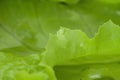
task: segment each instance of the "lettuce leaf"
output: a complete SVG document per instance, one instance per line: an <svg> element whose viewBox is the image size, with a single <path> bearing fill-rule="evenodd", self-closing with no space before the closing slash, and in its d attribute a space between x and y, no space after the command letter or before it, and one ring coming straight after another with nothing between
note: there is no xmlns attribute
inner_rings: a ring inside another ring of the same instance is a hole
<svg viewBox="0 0 120 80"><path fill-rule="evenodd" d="M1 28L0 29L1 33L0 34L3 35L3 36L5 40L1 41L2 46L4 50L5 51L11 51L7 49L15 47L15 48L19 49L19 47L22 47L24 49L26 49L26 54L27 52L27 50L38 51L43 51L47 43L49 37L49 33L54 33L58 31L60 27L61 26L72 29L80 29L84 32L90 37L93 37L95 32L97 32L98 28L99 25L102 24L108 20L111 19L114 23L119 24L120 24L119 13L119 5L110 4L106 4L103 2L100 3L99 1L93 0L92 1L88 0L80 0L80 2L76 2L78 3L73 5L68 5L71 0L66 0L62 2L68 2L68 4L64 4L59 2L55 3L53 1L39 0L32 0L28 1L20 0L14 0L8 1L10 0L4 0L6 1L1 0L0 3L0 11L1 9L0 16L0 24ZM22 50L17 50L16 53L20 51L22 52ZM12 52L15 52L13 48ZM12 39L8 37L13 37ZM2 44L2 43L6 43L7 44Z"/></svg>
<svg viewBox="0 0 120 80"><path fill-rule="evenodd" d="M120 34L119 36L120 30L119 26L114 24L110 21L109 21L102 25L101 24L99 31L94 38L87 38L89 37L85 35L85 33L79 30L70 30L65 28L61 28L57 33L56 35L50 35L50 38L47 45L46 50L44 54L46 56L44 61L50 65L60 65L67 64L69 61L69 64L73 65L77 64L88 63L102 63L100 62L108 63L112 61L119 61L119 55L120 45L118 44L120 40ZM95 57L98 56L100 57Z"/></svg>
<svg viewBox="0 0 120 80"><path fill-rule="evenodd" d="M118 44L120 40L120 27L118 26L111 22L113 21L109 21L100 26L100 28L98 32L95 36L94 38L88 38L82 31L78 30L70 30L65 28L61 28L57 33L56 35L50 35L50 38L47 45L46 50L44 53L43 62L47 64L48 65L53 66L58 80L81 80L79 79L86 80L94 80L94 78L97 80L110 79L110 80L115 79L119 79L120 77L118 76L120 71L119 67L120 65L119 63L120 59L120 45ZM98 77L95 77L96 75L98 75ZM92 76L93 76L93 78L91 77Z"/></svg>
<svg viewBox="0 0 120 80"><path fill-rule="evenodd" d="M112 63L114 64L93 64L81 65L71 66L73 65L65 66L55 66L54 71L55 69L56 76L58 80L115 80L120 79L119 75L120 71L119 66L120 68L120 64Z"/></svg>
<svg viewBox="0 0 120 80"><path fill-rule="evenodd" d="M44 0L1 0L0 3L0 46L0 79L3 80L48 80L88 80L99 79L97 80L104 79L120 79L119 76L120 71L119 68L119 61L120 57L119 52L120 48L119 44L120 38L119 34L120 32L119 27L110 21L102 25L95 37L92 36L97 32L99 25L110 19L115 23L120 25L120 20L119 1L115 0L115 1L108 0L104 1L96 0L73 0L75 1L69 0L48 0L50 1ZM62 27L55 35L51 34L49 37L49 33L54 33L60 28L61 25ZM98 75L98 77L90 77ZM113 4L107 4L111 2Z"/></svg>
<svg viewBox="0 0 120 80"><path fill-rule="evenodd" d="M120 0L100 0L98 1L109 3L116 4L120 3Z"/></svg>
<svg viewBox="0 0 120 80"><path fill-rule="evenodd" d="M20 79L27 80L49 80L47 79L52 80L56 80L54 73L51 67L46 65L39 64L41 60L42 56L39 54L34 54L27 56L14 55L11 53L6 53L0 52L0 80L22 80Z"/></svg>
<svg viewBox="0 0 120 80"><path fill-rule="evenodd" d="M69 4L75 4L79 2L81 0L49 0L52 1L57 2L61 2Z"/></svg>
<svg viewBox="0 0 120 80"><path fill-rule="evenodd" d="M2 46L8 46L7 48L20 47L24 48L25 47L27 49L34 51L39 51L43 50L44 47L47 41L47 35L42 28L40 22L39 24L39 19L37 15L35 10L34 9L38 6L34 7L35 4L33 4L38 2L31 3L34 1L27 2L29 3L19 0L13 0L11 1L7 0L5 1L0 1L0 7L1 11L0 16L0 22L1 26L0 30L5 33L0 33L0 34L4 36L6 38L2 38L5 39L11 37L12 37L12 41L11 38L9 41L9 39L5 41L5 43L9 43L10 44L5 44ZM7 33L9 37L6 36ZM40 45L37 44L39 43ZM6 49L6 47L4 48ZM5 6L7 7L4 7ZM19 43L16 43L17 42Z"/></svg>
<svg viewBox="0 0 120 80"><path fill-rule="evenodd" d="M2 51L0 53L0 62L1 60L0 67L0 79L3 80L9 80L7 79L16 80L22 80L20 79L27 80L74 80L78 80L83 79L81 80L106 79L120 79L119 75L120 71L119 66L120 66L119 62L120 56L119 52L120 48L119 42L120 40L119 32L120 34L120 27L118 26L111 22L113 21L109 21L100 26L98 33L96 33L95 37L91 38L88 37L85 33L80 30L72 30L65 28L61 27L61 29L55 34L51 34L44 52L40 54L40 53L33 54L25 56L20 55L6 52Z"/></svg>

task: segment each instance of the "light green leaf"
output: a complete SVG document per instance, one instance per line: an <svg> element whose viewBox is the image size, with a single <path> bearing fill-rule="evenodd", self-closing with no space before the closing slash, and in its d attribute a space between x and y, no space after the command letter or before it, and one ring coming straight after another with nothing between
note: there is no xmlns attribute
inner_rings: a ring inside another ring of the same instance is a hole
<svg viewBox="0 0 120 80"><path fill-rule="evenodd" d="M119 75L118 77L119 70L118 66L120 66L120 64L118 63L120 60L120 45L118 44L120 41L120 28L119 26L114 24L112 21L109 21L104 24L100 26L100 28L98 32L95 36L94 38L88 38L82 31L78 30L72 30L64 28L62 28L54 35L50 35L50 38L47 45L46 50L44 53L43 62L44 62L49 65L54 67L55 72L57 76L58 80L81 80L79 79L86 80L93 80L93 79L89 77L89 71L91 75L93 70L94 71L96 70L97 73L93 72L94 73L97 75L101 76L100 79L104 79L102 78L109 79L111 77L115 79L119 79ZM101 72L100 74L99 72L99 68ZM102 71L101 69L105 69L105 72L104 70ZM99 78L94 78L97 80L97 79L99 80ZM114 75L115 73L117 75ZM113 72L114 74L112 74ZM108 69L110 70L107 70ZM117 71L118 69L118 72ZM112 73L109 73L110 72ZM110 74L107 74L108 73ZM94 74L93 75L94 77ZM70 76L72 77L69 77Z"/></svg>
<svg viewBox="0 0 120 80"><path fill-rule="evenodd" d="M36 51L41 51L41 49L43 49L47 41L48 35L47 37L46 33L42 30L41 25L39 22L39 18L37 14L36 13L35 8L37 7L34 7L34 6L36 2L32 3L34 1L31 1L26 4L27 3L21 0L13 0L11 1L7 0L5 1L1 1L0 4L1 13L0 14L0 19L1 29L0 27L1 32L0 34L5 37L3 39L6 41L1 41L1 45L3 43L7 43L5 44L4 44L0 47L6 48L6 47L3 46L7 46L7 48L11 48L18 47L23 47L21 48L25 47L29 50ZM8 38L10 37L10 39L6 39ZM1 39L2 40L2 36ZM4 7L5 6L7 7Z"/></svg>
<svg viewBox="0 0 120 80"><path fill-rule="evenodd" d="M65 28L61 28L57 33L56 35L50 35L50 38L47 45L45 53L44 52L45 58L45 62L46 62L51 65L58 65L62 64L68 60L69 60L76 57L84 55L88 54L87 53L86 50L87 52L90 48L89 49L90 43L89 39L82 31L78 30L70 30Z"/></svg>
<svg viewBox="0 0 120 80"><path fill-rule="evenodd" d="M98 70L102 67L109 70L117 75L110 74L106 76L113 76L119 80L118 74L116 73L119 66L118 62L120 58L119 51L120 46L119 45L119 27L109 22L105 24L101 27L97 36L91 39L88 37L93 37L94 33L97 32L99 25L110 19L117 24L120 24L120 14L119 5L115 4L107 4L110 3L116 3L120 2L116 0L114 1L106 1L107 3L102 2L94 0L80 0L82 2L78 2L79 0L67 0L63 1L55 0L59 3L55 3L51 1L43 0L1 0L0 3L0 46L0 52L1 50L0 59L1 63L0 64L0 79L6 80L15 78L19 80L23 79L28 80L32 79L33 80L41 79L45 80L49 78L51 80L56 80L54 73L55 72L58 80L80 80L81 78L86 79L90 79L87 78L87 74ZM63 28L55 35L51 35L47 45L46 44L49 36L47 35L50 33L55 33L60 27L60 26L68 28ZM34 55L26 56L26 58L15 56L15 53L26 55L28 53L34 53ZM41 53L44 49L45 47L46 51L42 55L36 53ZM89 67L82 64L88 64L90 68L90 70L85 70ZM108 64L112 65L106 68L104 64ZM81 29L81 31L77 30L69 30L72 29ZM105 70L105 74L110 72L107 70ZM41 61L41 56L43 57L42 62ZM94 66L90 66L90 64L94 64ZM42 64L44 64L44 70L42 65ZM96 65L100 63L102 65ZM53 69L50 68L54 68L54 72ZM33 73L30 72L33 71Z"/></svg>
<svg viewBox="0 0 120 80"><path fill-rule="evenodd" d="M39 64L41 61L42 56L39 54L34 54L27 56L23 56L17 55L10 53L6 53L0 52L0 58L1 56L0 61L1 61L0 66L0 80L22 80L20 79L27 80L49 80L47 79L52 80L56 80L56 78L54 74L53 70L50 66Z"/></svg>
<svg viewBox="0 0 120 80"><path fill-rule="evenodd" d="M0 11L1 9L0 16L0 23L3 29L0 30L1 32L0 34L5 36L4 37L5 41L1 41L2 46L0 47L4 47L7 46L7 48L18 47L25 47L28 49L35 51L39 51L43 50L46 45L47 41L49 36L47 35L50 33L55 33L60 27L61 26L66 27L72 29L80 29L86 33L89 37L92 37L97 30L99 25L103 23L109 19L113 20L115 23L119 24L120 19L119 18L119 7L116 5L110 5L98 2L99 1L91 0L93 1L88 0L82 1L79 3L75 5L67 5L59 3L55 3L51 1L41 0L32 0L28 1L20 0L10 0L12 1L7 0L3 1L4 0L0 1ZM8 39L9 37L13 37L13 39ZM67 0L64 2L68 1L69 2L71 1ZM6 43L9 45L4 44L2 43ZM76 0L71 0L74 1Z"/></svg>
<svg viewBox="0 0 120 80"><path fill-rule="evenodd" d="M118 44L120 40L120 29L118 25L116 25L110 21L108 21L100 27L99 31L95 37L91 39L86 36L85 33L84 33L79 30L71 30L63 28L62 28L58 31L56 35L51 35L46 48L46 52L44 53L45 57L45 60L48 64L53 65L61 65L66 64L67 66L66 62L68 61L68 64L72 64L71 65L75 64L92 63L107 63L115 61L119 61L120 56L119 58L120 52L119 54L120 46L119 44ZM95 57L98 56L100 57Z"/></svg>

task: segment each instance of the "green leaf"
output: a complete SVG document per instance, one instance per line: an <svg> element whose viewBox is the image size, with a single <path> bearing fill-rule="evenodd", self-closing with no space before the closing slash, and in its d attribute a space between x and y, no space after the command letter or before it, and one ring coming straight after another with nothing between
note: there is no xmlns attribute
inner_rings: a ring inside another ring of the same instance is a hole
<svg viewBox="0 0 120 80"><path fill-rule="evenodd" d="M102 65L98 64L100 65L92 65L88 67L90 68L85 71L83 71L83 73L81 77L83 77L80 79L85 80L115 80L120 79L120 77L118 73L120 73L120 68L119 70L120 64L106 64Z"/></svg>
<svg viewBox="0 0 120 80"><path fill-rule="evenodd" d="M95 36L94 38L88 38L85 34L85 33L79 30L72 30L64 28L62 28L54 35L50 35L50 38L47 45L46 50L44 53L43 62L51 66L53 66L58 79L59 80L81 80L79 79L86 80L93 80L92 78L86 77L89 75L89 71L91 75L93 70L94 71L99 72L99 69L105 69L105 72L104 70L98 75L102 78L111 79L108 77L116 78L114 79L119 79L118 73L120 72L116 70L120 69L117 67L120 66L118 62L120 61L120 45L118 44L120 41L120 28L119 26L114 24L112 21L109 21L100 26L100 28L98 32ZM114 75L115 73L117 75ZM114 74L112 74L113 72ZM107 70L108 69L110 70ZM109 73L110 72L112 73ZM107 74L108 73L110 74ZM70 76L72 77L69 77ZM97 77L96 79L97 80ZM99 80L99 77L98 79Z"/></svg>
<svg viewBox="0 0 120 80"><path fill-rule="evenodd" d="M88 55L83 57L79 57L75 59L74 58L71 62L73 61L73 63L78 63L76 62L80 63L78 62L83 63L106 63L119 61L120 56L119 58L120 52L119 54L120 46L120 45L116 43L119 43L120 39L120 34L119 36L120 32L120 27L117 25L116 25L110 21L106 22L105 24L101 25L99 31L94 38L91 39L91 47L90 49L92 50L88 51L87 52ZM95 57L98 56L100 57Z"/></svg>
<svg viewBox="0 0 120 80"><path fill-rule="evenodd" d="M120 0L100 0L98 1L109 3L116 4L120 3Z"/></svg>
<svg viewBox="0 0 120 80"><path fill-rule="evenodd" d="M50 35L50 38L47 45L46 50L44 54L43 61L44 62L49 65L54 67L54 70L56 74L57 79L60 80L101 80L107 79L110 80L118 79L120 78L118 74L120 71L119 67L120 65L118 62L120 61L120 44L119 46L120 40L120 35L119 37L120 32L120 28L119 26L114 24L112 21L109 21L100 26L100 28L98 32L95 36L94 38L88 38L82 31L78 30L72 30L64 28L62 28L54 35Z"/></svg>
<svg viewBox="0 0 120 80"><path fill-rule="evenodd" d="M41 61L42 56L39 54L34 54L27 56L23 56L17 55L10 53L6 53L0 52L0 58L1 56L0 61L1 61L0 66L0 79L3 80L22 80L20 79L27 80L49 80L47 79L52 80L56 80L56 78L52 69L50 66L39 64Z"/></svg>
<svg viewBox="0 0 120 80"><path fill-rule="evenodd" d="M7 50L9 46L9 48L15 47L26 47L26 49L34 51L43 51L46 44L49 36L47 35L50 33L54 33L58 30L60 26L66 27L72 29L80 29L86 33L89 37L92 37L97 30L99 25L103 23L109 19L113 20L116 24L119 24L120 23L119 14L119 6L117 5L110 4L110 5L102 3L99 2L94 0L92 1L86 0L79 3L75 5L67 5L59 3L55 3L51 1L39 0L32 0L28 1L20 0L14 0L8 1L10 0L6 0L4 1L0 1L0 11L1 9L0 18L0 23L3 29L0 30L1 32L0 34L5 36L4 37L5 41L1 41L1 43L4 46L2 47L7 46ZM7 39L5 38L10 38L8 37L13 37L13 39ZM71 2L71 0L69 0L64 1L67 2ZM2 43L9 43L8 45ZM74 0L72 0L72 1L76 1ZM19 49L18 53L20 51ZM19 41L19 45L18 43Z"/></svg>
<svg viewBox="0 0 120 80"><path fill-rule="evenodd" d="M59 2L63 2L69 4L75 4L79 2L81 0L49 0L52 1Z"/></svg>
<svg viewBox="0 0 120 80"><path fill-rule="evenodd" d="M41 25L39 22L39 19L37 15L35 10L34 9L35 7L34 6L36 2L32 3L32 1L30 1L30 2L26 4L26 2L19 0L13 0L11 1L7 0L5 1L1 1L0 3L0 7L1 11L0 16L1 17L0 20L1 27L0 29L1 33L0 34L5 37L3 38L5 41L1 41L1 45L2 43L6 43L7 44L3 44L3 49L5 45L6 46L8 47L6 48L22 47L22 48L24 47L30 51L30 50L33 51L41 51L44 47L47 41L47 37L48 38L45 32L42 30ZM9 38L10 36L10 39L5 39L8 38ZM2 7L5 6L7 7ZM2 36L1 39L2 40ZM26 52L27 54L27 51Z"/></svg>
<svg viewBox="0 0 120 80"><path fill-rule="evenodd" d="M102 2L94 0L86 0L78 2L80 0L69 0L61 1L64 3L59 3L59 1L56 3L45 0L1 0L0 3L0 45L1 56L0 59L1 62L0 67L0 79L6 80L15 78L20 79L24 79L28 80L33 79L33 80L50 78L50 80L56 80L53 70L51 68L55 67L55 72L58 80L80 80L81 73L84 69L87 71L83 72L83 79L87 79L87 74L94 71L91 67L91 70L86 70L86 66L80 67L84 64L94 64L96 67L90 66L96 69L94 70L100 70L96 68L97 66L101 68L101 66L96 64L101 64L105 66L104 64L110 63L110 65L115 62L117 63L120 58L119 51L119 28L115 25L110 22L104 24L102 28L100 28L98 35L94 38L91 39L86 36L93 37L94 33L97 32L99 25L110 19L117 24L120 24L120 20L119 15L120 17L119 4L107 4L109 3L113 3L113 1L106 1L107 3ZM47 35L50 33L54 33L58 30L60 26L70 28L70 29L63 28L55 35L51 35L47 45L46 44L49 36ZM107 69L109 69L116 74L115 77L117 76L117 71L115 66L120 66L117 64L109 67L109 65ZM15 56L17 53L25 55L29 53L34 53L34 55L33 57L27 55L26 58ZM42 54L36 55L35 53L39 53L45 50L46 47L46 51ZM81 29L81 31L77 30L69 30L72 29ZM115 0L114 3L118 3L120 1ZM44 56L41 63L41 56ZM45 65L43 70L42 63ZM61 68L60 72L58 67L56 68L56 66ZM105 73L109 73L109 71L105 71ZM64 66L68 66L65 69ZM33 73L30 72L33 71ZM109 75L112 76L114 75Z"/></svg>
<svg viewBox="0 0 120 80"><path fill-rule="evenodd" d="M45 56L45 60L48 64L53 65L58 65L62 64L68 60L79 56L79 55L83 56L81 55L86 55L87 52L86 51L90 49L89 46L90 46L90 42L89 39L82 31L78 30L70 30L65 28L61 28L57 33L56 35L50 35L50 38L47 45L46 50L44 54Z"/></svg>
<svg viewBox="0 0 120 80"><path fill-rule="evenodd" d="M55 69L56 76L58 80L115 80L120 79L119 72L120 74L120 68L119 70L120 64L112 63L114 64L91 64L81 65L77 65L71 66L73 65L65 66L55 66L54 71Z"/></svg>
<svg viewBox="0 0 120 80"><path fill-rule="evenodd" d="M120 27L118 26L111 22L113 21L109 21L104 24L100 26L100 28L98 32L95 36L94 38L89 38L85 33L80 30L72 30L65 28L61 28L55 35L51 34L46 47L46 51L41 54L33 54L25 56L16 55L11 53L5 52L1 52L0 55L0 62L1 60L0 67L0 79L5 80L3 79L22 80L20 79L27 80L41 80L39 79L46 80L48 79L53 80L81 80L79 79L88 80L93 79L88 75L95 76L93 75L97 75L101 76L94 79L120 79L118 74L120 70L119 69L120 64L118 63L120 58L120 54L119 52L120 48L119 44L120 38L119 33L120 35ZM94 72L96 71L97 73Z"/></svg>
<svg viewBox="0 0 120 80"><path fill-rule="evenodd" d="M48 78L47 77L49 76L44 75L46 74L40 73L28 74L27 72L23 71L22 71L16 74L16 80L47 80Z"/></svg>
<svg viewBox="0 0 120 80"><path fill-rule="evenodd" d="M79 30L71 30L63 28L62 28L58 31L56 35L50 35L50 39L49 40L46 48L46 52L43 54L46 56L45 59L46 62L51 65L57 65L66 64L67 60L71 65L74 64L91 63L96 63L101 62L103 63L113 61L118 61L120 57L119 56L120 45L118 44L120 40L120 30L119 26L114 24L110 21L108 21L108 22L104 24L100 27L99 31L95 37L91 39L86 36L85 33L84 33ZM95 57L98 56L100 57Z"/></svg>

